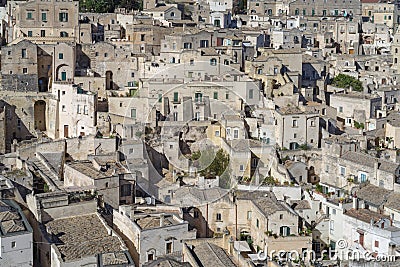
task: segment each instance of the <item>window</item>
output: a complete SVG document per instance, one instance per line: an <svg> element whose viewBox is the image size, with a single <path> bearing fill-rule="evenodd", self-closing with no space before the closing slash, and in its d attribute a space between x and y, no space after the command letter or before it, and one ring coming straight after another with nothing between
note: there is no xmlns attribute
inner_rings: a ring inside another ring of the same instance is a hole
<svg viewBox="0 0 400 267"><path fill-rule="evenodd" d="M192 59L190 59L190 63L189 63L192 67L194 64L194 60Z"/></svg>
<svg viewBox="0 0 400 267"><path fill-rule="evenodd" d="M136 109L131 109L131 118L136 119Z"/></svg>
<svg viewBox="0 0 400 267"><path fill-rule="evenodd" d="M214 99L218 99L218 92L214 92L213 97Z"/></svg>
<svg viewBox="0 0 400 267"><path fill-rule="evenodd" d="M32 12L27 12L27 17L25 17L29 20L32 20L33 18Z"/></svg>
<svg viewBox="0 0 400 267"><path fill-rule="evenodd" d="M62 81L66 81L67 78L65 77L67 76L65 71L64 71L62 72L61 73L61 79Z"/></svg>
<svg viewBox="0 0 400 267"><path fill-rule="evenodd" d="M217 59L213 58L211 59L210 60L210 65L212 66L216 66L217 64Z"/></svg>
<svg viewBox="0 0 400 267"><path fill-rule="evenodd" d="M196 209L194 212L194 218L199 218L199 213Z"/></svg>
<svg viewBox="0 0 400 267"><path fill-rule="evenodd" d="M203 48L208 47L208 40L200 40L200 47Z"/></svg>
<svg viewBox="0 0 400 267"><path fill-rule="evenodd" d="M187 42L185 43L184 44L184 49L192 49L192 43Z"/></svg>
<svg viewBox="0 0 400 267"><path fill-rule="evenodd" d="M280 220L283 220L283 214L280 214Z"/></svg>
<svg viewBox="0 0 400 267"><path fill-rule="evenodd" d="M170 15L171 17L175 17L175 12L171 12Z"/></svg>
<svg viewBox="0 0 400 267"><path fill-rule="evenodd" d="M313 119L310 124L311 124L311 127L315 127L315 121Z"/></svg>
<svg viewBox="0 0 400 267"><path fill-rule="evenodd" d="M108 53L104 53L104 57L108 57Z"/></svg>
<svg viewBox="0 0 400 267"><path fill-rule="evenodd" d="M41 37L45 37L46 35L46 34L45 30L41 30Z"/></svg>
<svg viewBox="0 0 400 267"><path fill-rule="evenodd" d="M249 91L249 99L253 99L254 95L253 97L253 91L255 90L251 89Z"/></svg>
<svg viewBox="0 0 400 267"><path fill-rule="evenodd" d="M379 248L379 241L376 240L374 243L376 244L374 244L376 248Z"/></svg>
<svg viewBox="0 0 400 267"><path fill-rule="evenodd" d="M43 12L41 15L43 23L44 22L48 21L47 20L47 13Z"/></svg>
<svg viewBox="0 0 400 267"><path fill-rule="evenodd" d="M292 127L298 127L298 121L297 120L293 120L292 123Z"/></svg>
<svg viewBox="0 0 400 267"><path fill-rule="evenodd" d="M290 228L287 226L281 226L280 229L280 235L283 236L290 236Z"/></svg>
<svg viewBox="0 0 400 267"><path fill-rule="evenodd" d="M217 213L216 216L216 220L218 221L222 221L222 215L219 213Z"/></svg>
<svg viewBox="0 0 400 267"><path fill-rule="evenodd" d="M346 168L342 166L340 166L340 174L341 176L345 176L346 174Z"/></svg>
<svg viewBox="0 0 400 267"><path fill-rule="evenodd" d="M240 171L243 171L244 169L244 165L240 165L239 167Z"/></svg>
<svg viewBox="0 0 400 267"><path fill-rule="evenodd" d="M202 98L203 94L201 93L195 93L195 102L202 102Z"/></svg>
<svg viewBox="0 0 400 267"><path fill-rule="evenodd" d="M220 131L218 130L216 131L215 132L215 136L218 137L220 136Z"/></svg>
<svg viewBox="0 0 400 267"><path fill-rule="evenodd" d="M62 105L62 111L65 112L66 110L66 106L64 105Z"/></svg>
<svg viewBox="0 0 400 267"><path fill-rule="evenodd" d="M226 135L230 137L231 131L230 127L229 129L228 127L226 130Z"/></svg>
<svg viewBox="0 0 400 267"><path fill-rule="evenodd" d="M88 106L86 105L84 105L84 115L88 115Z"/></svg>
<svg viewBox="0 0 400 267"><path fill-rule="evenodd" d="M343 112L343 107L339 107L339 112Z"/></svg>
<svg viewBox="0 0 400 267"><path fill-rule="evenodd" d="M79 105L77 105L77 113L80 114L81 114L81 106Z"/></svg>
<svg viewBox="0 0 400 267"><path fill-rule="evenodd" d="M238 129L234 129L234 138L237 138L235 139L239 138L238 134L239 136L239 130Z"/></svg>
<svg viewBox="0 0 400 267"><path fill-rule="evenodd" d="M147 261L153 261L154 259L154 254L152 252L148 252L147 257Z"/></svg>
<svg viewBox="0 0 400 267"><path fill-rule="evenodd" d="M141 41L145 41L145 34L141 34Z"/></svg>
<svg viewBox="0 0 400 267"><path fill-rule="evenodd" d="M229 97L229 93L226 93L226 98L228 101Z"/></svg>
<svg viewBox="0 0 400 267"><path fill-rule="evenodd" d="M60 12L59 15L59 21L62 22L68 22L68 13L66 12Z"/></svg>
<svg viewBox="0 0 400 267"><path fill-rule="evenodd" d="M11 243L11 248L15 248L16 247L16 243L17 242L13 241Z"/></svg>
<svg viewBox="0 0 400 267"><path fill-rule="evenodd" d="M259 219L256 219L256 227L259 228Z"/></svg>
<svg viewBox="0 0 400 267"><path fill-rule="evenodd" d="M336 215L336 209L332 209L332 214L335 215Z"/></svg>
<svg viewBox="0 0 400 267"><path fill-rule="evenodd" d="M359 178L360 178L360 182L366 182L367 178L367 174L365 173L360 173Z"/></svg>
<svg viewBox="0 0 400 267"><path fill-rule="evenodd" d="M23 68L23 74L27 74L28 73L28 69L27 68Z"/></svg>
<svg viewBox="0 0 400 267"><path fill-rule="evenodd" d="M247 213L247 219L250 220L251 220L252 213L253 212L249 211Z"/></svg>
<svg viewBox="0 0 400 267"><path fill-rule="evenodd" d="M124 197L131 196L131 184L125 184L121 186L121 197Z"/></svg>
<svg viewBox="0 0 400 267"><path fill-rule="evenodd" d="M170 242L166 242L166 254L171 254L173 252L172 247L172 243L173 245L172 241L168 241Z"/></svg>
<svg viewBox="0 0 400 267"><path fill-rule="evenodd" d="M294 133L293 136L293 138L297 138L297 133Z"/></svg>
<svg viewBox="0 0 400 267"><path fill-rule="evenodd" d="M162 101L162 94L158 94L158 102L161 103Z"/></svg>
<svg viewBox="0 0 400 267"><path fill-rule="evenodd" d="M28 37L32 37L33 36L33 32L32 31L28 31Z"/></svg>
<svg viewBox="0 0 400 267"><path fill-rule="evenodd" d="M63 53L59 53L58 58L62 60L64 57L63 58Z"/></svg>
<svg viewBox="0 0 400 267"><path fill-rule="evenodd" d="M21 54L22 54L22 58L27 58L27 50L26 49L22 49Z"/></svg>

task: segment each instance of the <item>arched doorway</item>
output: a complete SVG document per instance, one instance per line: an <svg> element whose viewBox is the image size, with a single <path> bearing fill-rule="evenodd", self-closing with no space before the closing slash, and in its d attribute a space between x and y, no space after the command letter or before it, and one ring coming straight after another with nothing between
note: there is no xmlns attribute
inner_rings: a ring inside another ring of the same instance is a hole
<svg viewBox="0 0 400 267"><path fill-rule="evenodd" d="M35 130L46 131L46 102L42 100L38 100L40 101L36 101L34 105L34 126Z"/></svg>
<svg viewBox="0 0 400 267"><path fill-rule="evenodd" d="M113 90L113 72L111 71L107 71L106 74L106 89L109 90Z"/></svg>
<svg viewBox="0 0 400 267"><path fill-rule="evenodd" d="M48 90L48 78L44 77L40 78L39 77L38 84L39 92L47 92Z"/></svg>

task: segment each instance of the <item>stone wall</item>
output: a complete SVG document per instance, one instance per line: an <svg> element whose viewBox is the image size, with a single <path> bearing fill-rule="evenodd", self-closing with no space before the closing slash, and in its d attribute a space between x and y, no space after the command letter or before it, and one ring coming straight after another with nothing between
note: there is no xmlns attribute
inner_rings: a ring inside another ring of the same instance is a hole
<svg viewBox="0 0 400 267"><path fill-rule="evenodd" d="M16 91L23 92L28 91L37 92L38 90L38 78L37 74L3 74L2 77L2 89L8 91Z"/></svg>

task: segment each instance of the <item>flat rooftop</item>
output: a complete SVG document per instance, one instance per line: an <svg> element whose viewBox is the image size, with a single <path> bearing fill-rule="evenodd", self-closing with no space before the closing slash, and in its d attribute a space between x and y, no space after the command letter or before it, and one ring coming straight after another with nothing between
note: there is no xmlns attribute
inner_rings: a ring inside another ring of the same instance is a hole
<svg viewBox="0 0 400 267"><path fill-rule="evenodd" d="M92 178L93 179L100 179L110 177L115 175L116 173L115 171L117 166L113 167L115 166L111 163L111 167L104 171L97 170L90 161L76 161L78 162L73 162L68 164L68 166L85 175Z"/></svg>
<svg viewBox="0 0 400 267"><path fill-rule="evenodd" d="M114 260L120 263L129 263L128 256L121 260L121 255L115 254L119 252L122 253L126 250L124 245L117 236L111 236L103 223L97 214L93 212L93 214L71 217L53 220L46 224L47 230L54 238L56 246L61 254L62 260L67 261L71 261L82 258L102 254L105 261L112 261ZM114 257L110 256L109 252L116 255Z"/></svg>

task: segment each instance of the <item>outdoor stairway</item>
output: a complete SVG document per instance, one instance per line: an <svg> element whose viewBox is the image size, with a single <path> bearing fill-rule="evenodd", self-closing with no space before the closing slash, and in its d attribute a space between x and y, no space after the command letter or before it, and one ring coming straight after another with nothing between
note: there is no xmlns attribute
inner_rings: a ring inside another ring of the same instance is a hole
<svg viewBox="0 0 400 267"><path fill-rule="evenodd" d="M44 164L40 159L36 158L32 158L28 160L28 161L35 171L37 171L49 186L49 188L53 191L59 190L62 186L63 182L59 180L57 174L51 171L49 167Z"/></svg>

